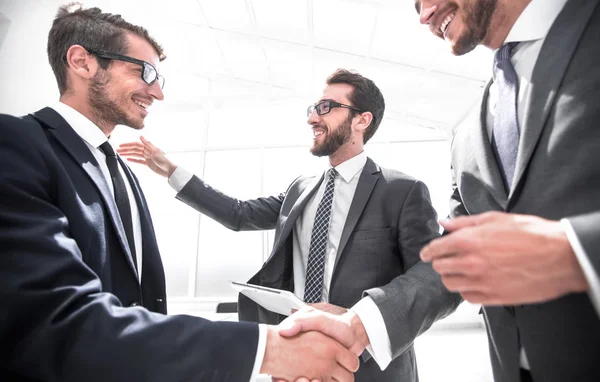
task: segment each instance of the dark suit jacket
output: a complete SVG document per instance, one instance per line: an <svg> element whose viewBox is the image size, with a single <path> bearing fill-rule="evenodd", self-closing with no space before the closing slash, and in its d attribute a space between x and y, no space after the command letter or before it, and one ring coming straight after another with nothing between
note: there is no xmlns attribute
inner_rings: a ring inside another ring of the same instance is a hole
<svg viewBox="0 0 600 382"><path fill-rule="evenodd" d="M166 316L166 298L164 273L147 205L138 183L129 169L124 165L139 208L143 235L143 281L139 283L113 196L94 157L84 142L58 113L48 107L22 119L0 114L0 287L0 299L4 305L0 312L0 380L23 381L54 381L163 380L240 381L249 378L254 363L258 334L257 325L217 323L186 316Z"/></svg>
<svg viewBox="0 0 600 382"><path fill-rule="evenodd" d="M385 371L381 371L375 361L370 359L361 365L356 375L356 381L418 381L413 343L416 336L427 330L434 321L452 312L460 302L459 297L447 291L430 265L421 262L419 256L420 249L439 234L436 214L430 202L428 190L424 184L399 172L380 168L369 158L360 177L342 234L337 255L329 293L329 303L349 308L367 294L371 297L382 313L390 338L394 360ZM272 253L260 271L250 279L250 283L293 291L292 248L293 228L304 207L322 182L322 178L302 177L295 180L284 194L242 202L213 189L197 177L193 178L176 197L233 230L276 229ZM239 300L239 316L241 320L277 323L281 319L278 315L262 308L241 294Z"/></svg>
<svg viewBox="0 0 600 382"><path fill-rule="evenodd" d="M549 31L534 68L531 89L531 101L521 129L521 137L513 187L508 193L504 190L499 169L494 157L485 125L487 90L481 106L457 128L452 145L452 161L455 183L451 215L476 214L493 210L535 215L554 220L568 217L596 272L600 276L600 8L597 0L569 0ZM568 295L545 303L513 307L484 307L495 381L518 382L519 346L525 347L534 380L546 382L575 381L600 381L600 357L597 352L600 341L600 319L586 293Z"/></svg>

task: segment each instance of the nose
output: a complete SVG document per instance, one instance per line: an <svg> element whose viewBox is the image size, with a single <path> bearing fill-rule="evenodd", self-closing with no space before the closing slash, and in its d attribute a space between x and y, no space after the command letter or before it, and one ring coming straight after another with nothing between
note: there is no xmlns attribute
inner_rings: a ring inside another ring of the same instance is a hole
<svg viewBox="0 0 600 382"><path fill-rule="evenodd" d="M420 19L420 23L426 25L430 23L432 17L437 9L437 5L428 5L423 1L421 4L420 12L419 13Z"/></svg>
<svg viewBox="0 0 600 382"><path fill-rule="evenodd" d="M320 117L317 113L316 110L313 110L311 114L309 116L307 122L309 125L313 125L319 122Z"/></svg>
<svg viewBox="0 0 600 382"><path fill-rule="evenodd" d="M162 89L160 88L159 81L155 81L151 86L150 84L150 92L151 96L160 101L164 100L164 95Z"/></svg>

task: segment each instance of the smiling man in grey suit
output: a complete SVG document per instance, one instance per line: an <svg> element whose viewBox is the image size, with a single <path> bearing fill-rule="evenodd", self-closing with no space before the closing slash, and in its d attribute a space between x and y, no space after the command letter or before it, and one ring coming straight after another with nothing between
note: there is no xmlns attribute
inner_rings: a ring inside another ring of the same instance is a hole
<svg viewBox="0 0 600 382"><path fill-rule="evenodd" d="M349 316L363 348L367 346L375 361L366 355L355 377L357 381L418 381L413 343L415 338L429 328L434 321L451 313L459 303L459 296L448 292L431 266L420 261L419 252L424 245L439 235L435 211L430 202L428 190L424 184L400 172L382 168L365 155L362 147L374 134L382 119L385 106L382 94L372 81L354 72L339 70L330 76L321 99L308 109L308 122L314 131L314 142L311 151L315 156L329 156L330 167L320 177L300 177L293 182L285 193L272 197L241 201L223 194L169 161L162 152L146 140L122 145L118 152L136 162L146 164L157 173L167 177L177 191L179 199L233 230L276 229L272 253L260 271L250 279L250 283L293 291L300 298L323 310ZM279 316L262 308L240 294L239 307L240 320L279 323Z"/></svg>
<svg viewBox="0 0 600 382"><path fill-rule="evenodd" d="M465 299L486 305L483 310L488 332L495 381L600 381L600 360L597 349L600 339L600 105L600 7L599 0L422 0L415 3L423 24L428 24L434 34L450 42L454 54L464 54L481 44L495 50L494 78L486 90L482 102L455 131L452 146L452 163L455 180L451 214L456 219L442 223L449 234L423 249L422 258L432 261L447 287L462 294Z"/></svg>

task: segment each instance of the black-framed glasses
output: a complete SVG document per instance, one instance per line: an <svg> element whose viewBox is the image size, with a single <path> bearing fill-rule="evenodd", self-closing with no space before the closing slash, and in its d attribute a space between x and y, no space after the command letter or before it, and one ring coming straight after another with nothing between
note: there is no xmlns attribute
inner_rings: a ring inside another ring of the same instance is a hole
<svg viewBox="0 0 600 382"><path fill-rule="evenodd" d="M332 108L341 107L350 109L355 111L361 113L364 112L352 106L344 104L339 103L335 101L329 100L324 100L308 107L307 113L308 118L315 110L318 115L322 115L326 114L330 112Z"/></svg>
<svg viewBox="0 0 600 382"><path fill-rule="evenodd" d="M141 73L141 77L148 85L152 85L157 80L161 89L163 89L165 82L164 76L160 75L154 66L148 62L131 57L115 53L105 51L101 50L89 50L88 48L88 52L95 55L100 58L122 61L132 63L139 65L143 68Z"/></svg>

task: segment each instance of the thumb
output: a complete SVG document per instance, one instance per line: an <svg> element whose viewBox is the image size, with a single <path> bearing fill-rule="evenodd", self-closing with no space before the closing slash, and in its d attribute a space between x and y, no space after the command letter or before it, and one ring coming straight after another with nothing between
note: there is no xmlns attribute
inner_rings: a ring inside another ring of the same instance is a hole
<svg viewBox="0 0 600 382"><path fill-rule="evenodd" d="M303 331L302 325L301 323L292 321L286 322L288 320L284 321L278 325L278 333L283 337L292 337Z"/></svg>
<svg viewBox="0 0 600 382"><path fill-rule="evenodd" d="M313 328L308 327L303 318L309 316L316 310L309 306L305 306L297 311L279 324L277 327L279 334L284 337L291 337L303 331L314 330Z"/></svg>

